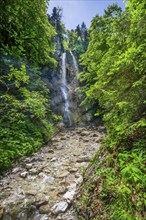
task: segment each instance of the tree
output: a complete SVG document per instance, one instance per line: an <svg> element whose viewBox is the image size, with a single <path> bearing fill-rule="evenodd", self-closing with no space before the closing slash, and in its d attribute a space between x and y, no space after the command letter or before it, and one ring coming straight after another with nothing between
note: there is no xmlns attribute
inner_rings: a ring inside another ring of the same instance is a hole
<svg viewBox="0 0 146 220"><path fill-rule="evenodd" d="M49 92L46 86L41 79L41 67L46 64L53 69L57 62L50 56L54 53L55 48L51 38L55 35L55 31L48 21L46 10L47 8L46 1L42 0L31 0L17 1L19 0L9 1L5 1L0 1L0 79L0 155L1 153L0 162L0 171L9 167L13 161L21 156L35 152L51 135L54 129L53 123L54 117L55 117L50 108L49 99Z"/></svg>
<svg viewBox="0 0 146 220"><path fill-rule="evenodd" d="M54 42L57 42L59 40L61 47L62 52L64 49L65 43L66 45L65 31L65 27L63 23L62 22L62 8L58 7L54 7L52 11L52 14L50 15L48 15L48 19L49 21L55 29L56 31L56 36L54 38Z"/></svg>
<svg viewBox="0 0 146 220"><path fill-rule="evenodd" d="M82 22L81 26L79 25L78 24L75 30L68 31L69 48L75 52L76 54L77 59L79 59L80 55L84 53L86 50L88 45L89 39L89 33L87 28L84 22Z"/></svg>
<svg viewBox="0 0 146 220"><path fill-rule="evenodd" d="M89 210L84 216L84 218L94 216L93 219L103 216L103 219L127 219L142 220L144 216L145 196L144 190L145 186L145 181L144 172L146 153L145 149L146 127L146 108L145 104L146 84L145 78L146 54L145 30L146 22L146 5L143 1L129 0L127 3L126 11L122 12L118 6L114 5L108 7L103 16L97 16L92 20L90 30L90 39L88 49L81 57L81 64L83 67L83 72L79 73L79 78L82 86L80 90L83 100L82 104L87 108L92 105L98 103L100 107L96 111L95 116L102 115L107 131L107 136L102 147L94 158L92 167L97 175L87 178L87 183L93 184L92 195L89 187L83 190L89 202L83 204L84 209ZM93 215L94 209L98 211ZM94 182L90 179L94 179Z"/></svg>
<svg viewBox="0 0 146 220"><path fill-rule="evenodd" d="M25 56L32 62L40 63L44 64L49 62L54 63L54 60L50 57L50 53L54 51L54 46L52 42L52 37L54 36L55 32L51 25L49 24L46 13L47 8L46 1L40 0L32 1L28 0L22 1L15 0L10 3L9 1L0 1L0 31L1 35L0 40L0 48L5 51L13 53L14 55Z"/></svg>

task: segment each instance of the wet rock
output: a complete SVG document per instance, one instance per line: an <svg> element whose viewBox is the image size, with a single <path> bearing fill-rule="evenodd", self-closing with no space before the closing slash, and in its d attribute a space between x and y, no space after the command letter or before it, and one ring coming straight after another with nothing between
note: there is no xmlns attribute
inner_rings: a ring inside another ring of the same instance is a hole
<svg viewBox="0 0 146 220"><path fill-rule="evenodd" d="M51 210L53 214L58 215L60 213L64 213L67 209L69 205L66 201L62 201L58 203L53 206Z"/></svg>
<svg viewBox="0 0 146 220"><path fill-rule="evenodd" d="M20 177L25 178L27 177L28 173L26 170L25 172L21 173L20 172Z"/></svg>

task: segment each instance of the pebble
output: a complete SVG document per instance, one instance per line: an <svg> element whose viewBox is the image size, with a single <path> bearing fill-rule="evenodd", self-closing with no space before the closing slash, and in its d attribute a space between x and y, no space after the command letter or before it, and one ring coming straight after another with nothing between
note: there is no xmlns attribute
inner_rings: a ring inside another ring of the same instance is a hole
<svg viewBox="0 0 146 220"><path fill-rule="evenodd" d="M29 173L33 175L34 174L38 174L40 172L39 169L35 168L33 168L29 170Z"/></svg>
<svg viewBox="0 0 146 220"><path fill-rule="evenodd" d="M74 191L76 190L70 190L72 191L68 191L64 194L63 198L70 204L72 202L76 192Z"/></svg>
<svg viewBox="0 0 146 220"><path fill-rule="evenodd" d="M57 160L55 156L54 158L53 158L49 161L53 162Z"/></svg>
<svg viewBox="0 0 146 220"><path fill-rule="evenodd" d="M69 175L69 172L65 170L66 171L60 171L56 176L56 177L61 178L65 177Z"/></svg>
<svg viewBox="0 0 146 220"><path fill-rule="evenodd" d="M63 213L67 210L67 209L69 205L66 201L62 201L58 203L53 206L51 210L53 214L58 215L56 214Z"/></svg>
<svg viewBox="0 0 146 220"><path fill-rule="evenodd" d="M26 167L26 169L31 169L33 166L34 165L30 163L25 165Z"/></svg>
<svg viewBox="0 0 146 220"><path fill-rule="evenodd" d="M79 159L78 157L76 161L80 163L83 162L89 161L91 159L87 156L80 156Z"/></svg>
<svg viewBox="0 0 146 220"><path fill-rule="evenodd" d="M12 172L14 174L18 173L20 170L20 169L21 168L17 167L13 169Z"/></svg>
<svg viewBox="0 0 146 220"><path fill-rule="evenodd" d="M20 177L25 178L27 177L28 173L26 170L25 172L21 173L20 172Z"/></svg>

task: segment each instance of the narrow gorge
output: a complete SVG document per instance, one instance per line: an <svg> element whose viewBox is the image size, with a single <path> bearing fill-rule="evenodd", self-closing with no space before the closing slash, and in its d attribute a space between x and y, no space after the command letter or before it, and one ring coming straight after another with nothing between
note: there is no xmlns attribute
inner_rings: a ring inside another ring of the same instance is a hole
<svg viewBox="0 0 146 220"><path fill-rule="evenodd" d="M108 1L59 1L61 7L56 6L58 1L50 0L23 0L7 1L1 0L0 5L0 220L146 220L146 177L145 173L146 169L146 80L146 35L145 31L146 23L146 4L143 0L139 1L133 0L119 1L109 5ZM84 19L71 29L67 26L77 21L78 19ZM90 25L86 21L90 16ZM51 3L55 4L51 9ZM76 8L70 6L75 4ZM70 22L70 17L74 18Z"/></svg>

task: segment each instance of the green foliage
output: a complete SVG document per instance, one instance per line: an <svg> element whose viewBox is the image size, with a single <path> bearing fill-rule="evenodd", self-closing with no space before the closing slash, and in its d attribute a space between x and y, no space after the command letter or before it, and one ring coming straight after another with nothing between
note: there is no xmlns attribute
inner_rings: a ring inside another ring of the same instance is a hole
<svg viewBox="0 0 146 220"><path fill-rule="evenodd" d="M49 139L54 131L53 122L59 119L58 117L52 113L49 103L49 92L45 84L41 79L41 67L46 64L52 69L56 65L56 61L51 56L54 52L55 48L52 39L55 35L55 30L48 21L47 13L47 1L40 0L32 1L28 0L22 1L14 0L16 1L1 1L0 4L0 67L0 143L0 170L3 170L9 167L12 163L14 161L21 156L35 152L44 143Z"/></svg>
<svg viewBox="0 0 146 220"><path fill-rule="evenodd" d="M0 30L1 34L0 39L0 48L7 52L9 54L14 55L18 57L22 56L26 56L32 62L46 64L49 62L53 65L55 64L55 60L50 57L50 53L54 51L54 46L52 42L52 38L55 34L54 30L48 21L46 12L47 8L46 1L40 0L26 0L22 2L18 0L8 2L10 1L0 1Z"/></svg>
<svg viewBox="0 0 146 220"><path fill-rule="evenodd" d="M22 87L21 83L29 83L29 78L26 72L26 68L23 64L20 69L15 69L17 68L10 67L10 72L7 76L7 80L11 82L11 84L13 80L15 87L17 90L17 97L12 94L10 89L6 93L1 95L0 100L0 149L1 153L0 164L0 170L4 169L10 166L13 160L21 156L31 153L35 152L38 148L42 146L42 143L46 141L50 138L53 131L54 131L53 122L53 115L50 110L50 107L48 103L48 99L43 96L41 91L30 91L23 85ZM47 119L49 113L49 122Z"/></svg>
<svg viewBox="0 0 146 220"><path fill-rule="evenodd" d="M62 20L62 8L58 7L54 7L52 11L52 13L50 16L48 13L48 19L49 21L56 31L56 36L54 37L54 41L56 44L57 45L59 41L60 47L61 45L61 50L60 52L64 50L67 50L68 48L68 46L67 41L65 35L66 34L65 31L65 27L61 20Z"/></svg>
<svg viewBox="0 0 146 220"><path fill-rule="evenodd" d="M107 136L101 149L92 162L92 166L96 172L94 181L95 186L92 194L88 188L83 186L83 195L85 190L88 197L87 205L85 203L83 208L88 210L85 219L93 219L144 220L145 196L145 184L146 180L145 175L145 159L146 161L145 141L146 137L145 132L146 128L145 107L146 82L145 77L146 55L145 51L146 47L145 35L146 17L146 4L142 1L138 2L134 0L128 0L126 11L122 12L118 6L114 5L108 7L103 16L97 16L92 20L90 30L90 38L89 45L86 52L81 57L81 64L83 67L83 71L79 73L79 78L82 86L79 89L82 98L84 98L82 105L87 108L98 103L100 107L96 111L95 116L102 114L107 131ZM89 176L85 180L92 185L93 182Z"/></svg>
<svg viewBox="0 0 146 220"><path fill-rule="evenodd" d="M68 44L69 44L68 46L70 50L74 51L74 54L75 52L77 58L79 59L80 55L83 54L86 50L88 45L89 39L89 35L88 30L84 22L83 21L81 25L82 26L78 25L75 30L68 31L68 42L69 40Z"/></svg>

